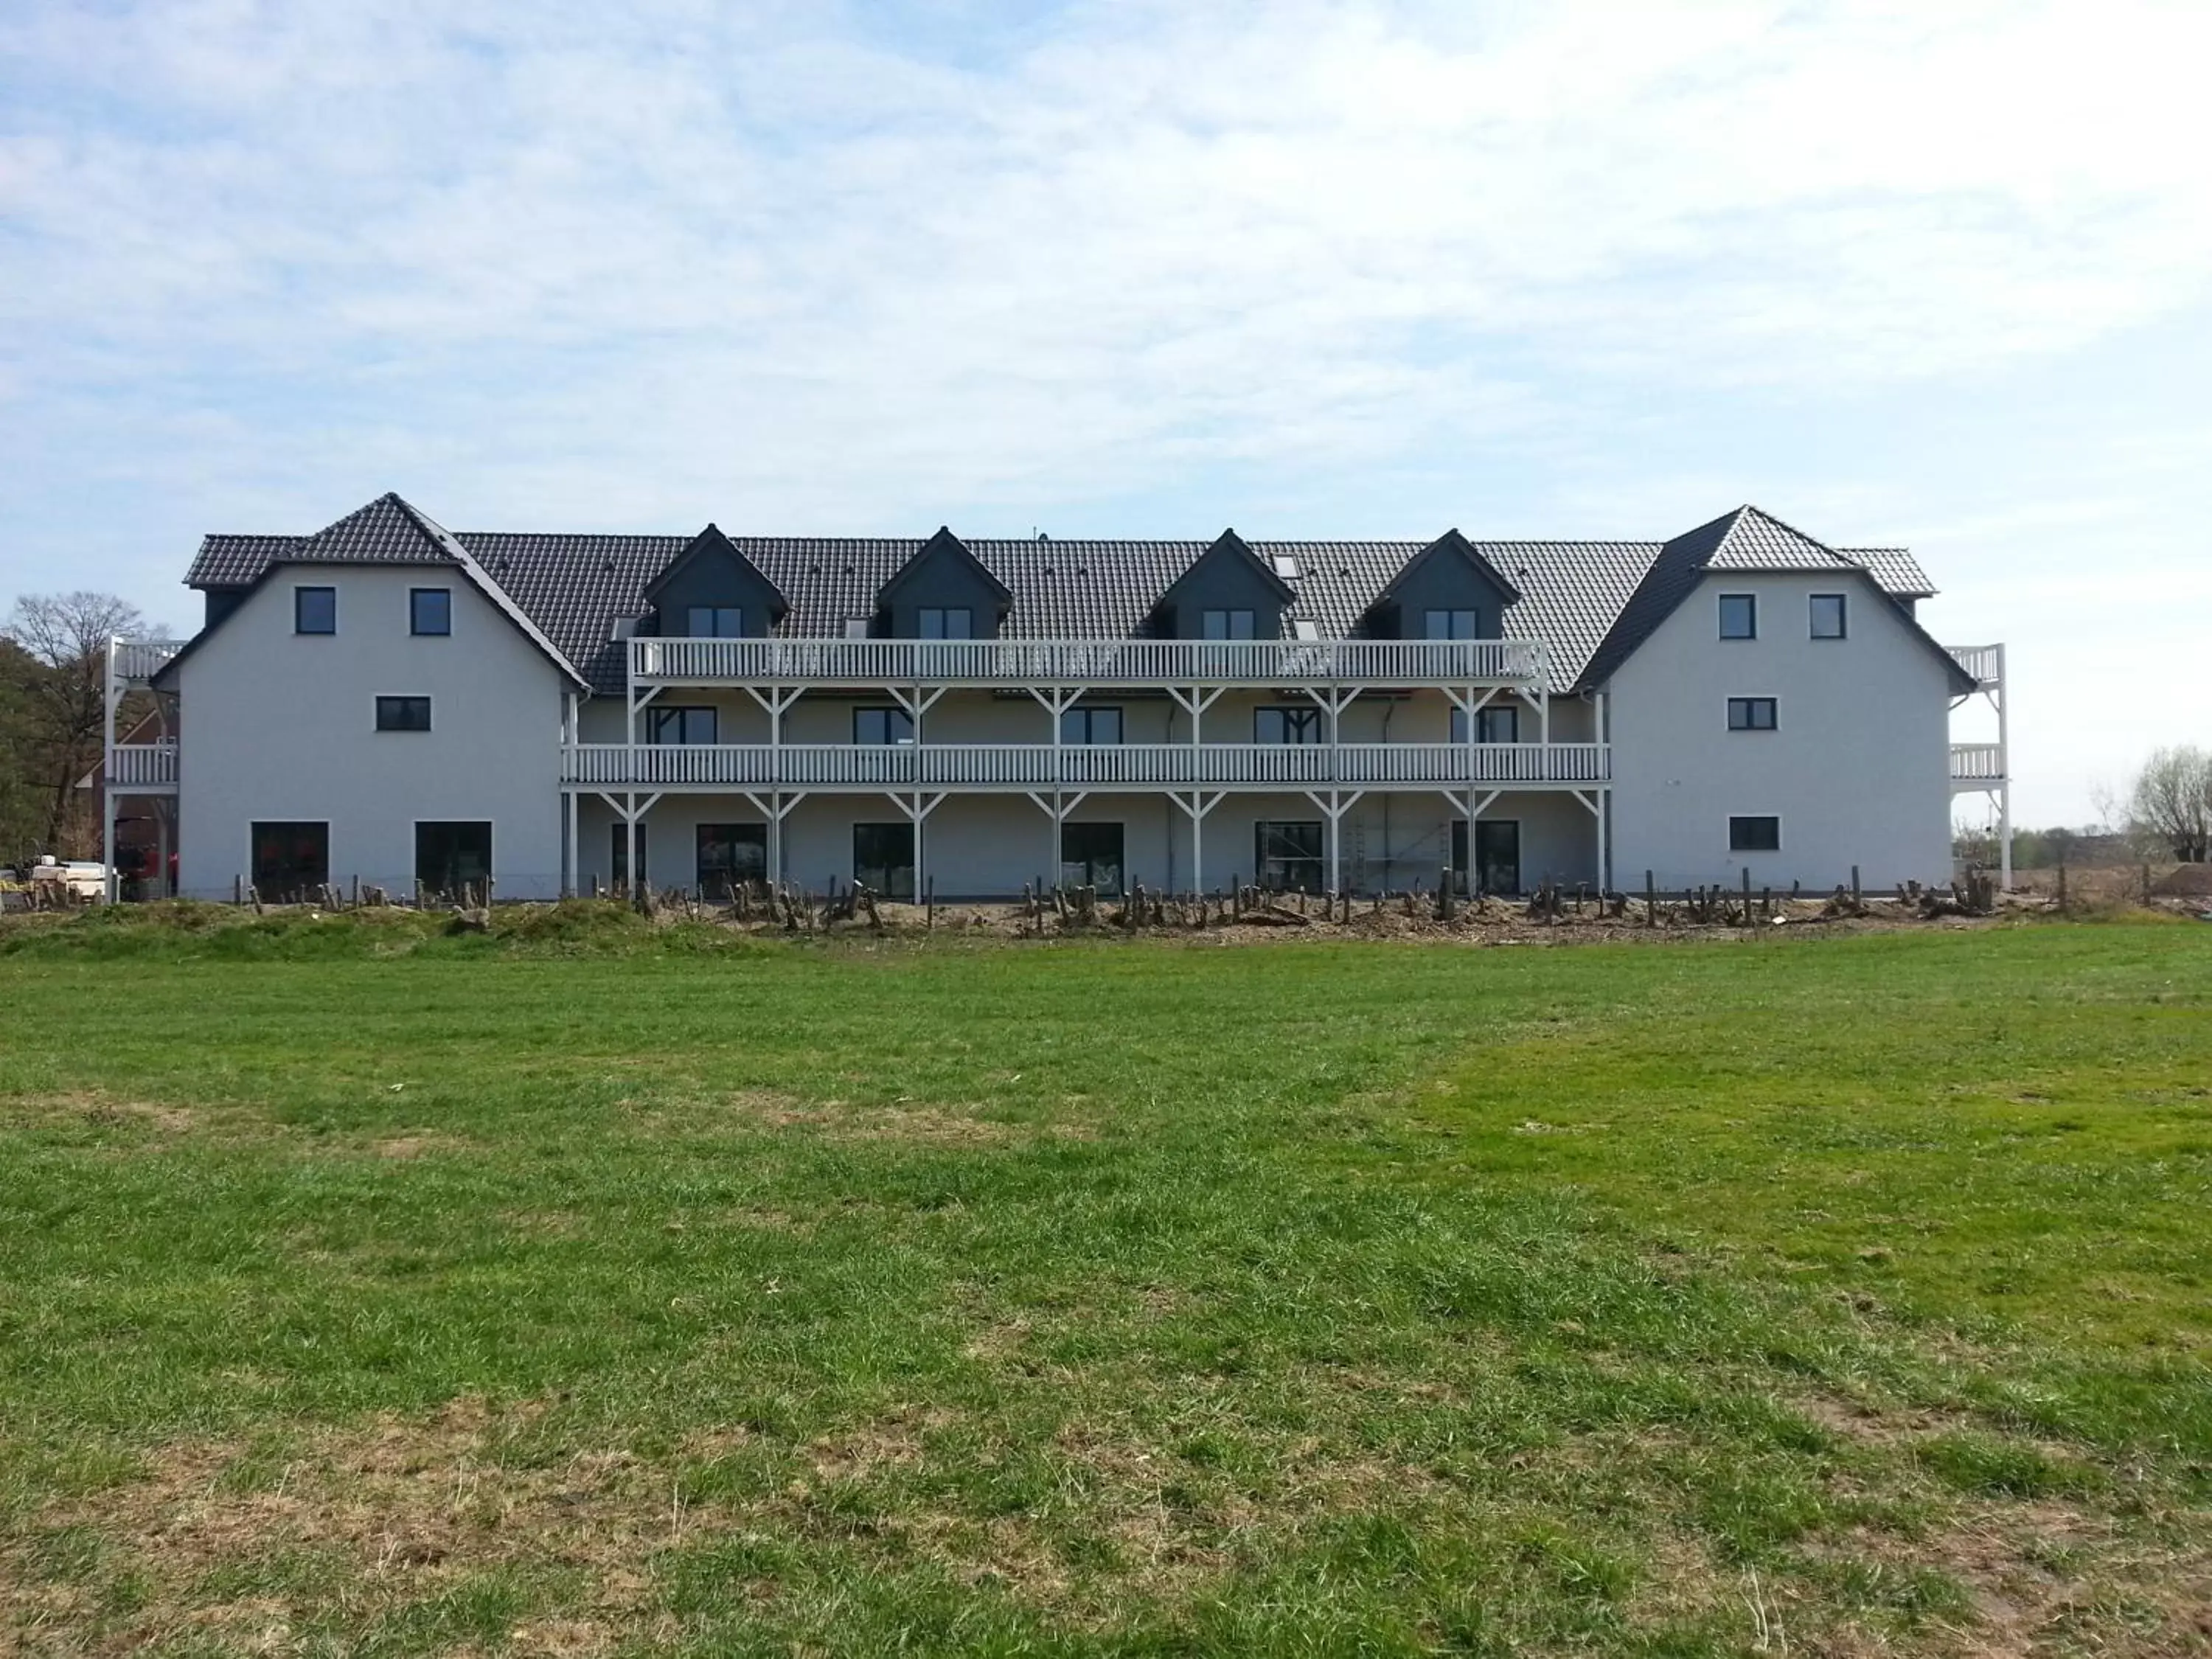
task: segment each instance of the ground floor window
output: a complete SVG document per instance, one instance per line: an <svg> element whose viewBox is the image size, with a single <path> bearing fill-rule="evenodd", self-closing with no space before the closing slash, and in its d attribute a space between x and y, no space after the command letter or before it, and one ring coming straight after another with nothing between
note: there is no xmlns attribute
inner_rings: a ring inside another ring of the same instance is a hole
<svg viewBox="0 0 2212 1659"><path fill-rule="evenodd" d="M265 901L289 902L301 898L329 882L329 827L326 822L256 822L251 824L252 884L256 893Z"/></svg>
<svg viewBox="0 0 2212 1659"><path fill-rule="evenodd" d="M492 875L492 823L483 821L424 821L416 823L416 880L426 892L458 896L469 889L483 887Z"/></svg>
<svg viewBox="0 0 2212 1659"><path fill-rule="evenodd" d="M884 823L856 823L854 827L853 876L856 884L865 884L884 897L907 902L915 900L915 826L908 822Z"/></svg>
<svg viewBox="0 0 2212 1659"><path fill-rule="evenodd" d="M1480 820L1475 823L1474 872L1480 893L1510 895L1520 892L1520 824L1510 820ZM1462 818L1453 822L1451 860L1455 879L1462 891L1467 891L1469 872L1468 822Z"/></svg>
<svg viewBox="0 0 2212 1659"><path fill-rule="evenodd" d="M1255 869L1257 884L1264 889L1285 892L1296 888L1316 893L1323 890L1323 826L1319 821L1260 821L1255 826Z"/></svg>
<svg viewBox="0 0 2212 1659"><path fill-rule="evenodd" d="M629 826L618 821L611 826L611 842L610 865L612 891L625 891L629 884ZM637 825L638 878L642 884L648 878L647 836L645 824Z"/></svg>
<svg viewBox="0 0 2212 1659"><path fill-rule="evenodd" d="M696 878L699 890L708 899L727 900L737 885L765 881L767 874L767 826L762 823L701 824L696 827Z"/></svg>
<svg viewBox="0 0 2212 1659"><path fill-rule="evenodd" d="M1061 885L1070 887L1095 887L1102 896L1119 896L1122 893L1124 863L1124 826L1118 823L1067 823L1061 828Z"/></svg>
<svg viewBox="0 0 2212 1659"><path fill-rule="evenodd" d="M1778 816L1731 816L1729 821L1729 848L1731 852L1771 852L1778 850L1780 842L1779 819Z"/></svg>

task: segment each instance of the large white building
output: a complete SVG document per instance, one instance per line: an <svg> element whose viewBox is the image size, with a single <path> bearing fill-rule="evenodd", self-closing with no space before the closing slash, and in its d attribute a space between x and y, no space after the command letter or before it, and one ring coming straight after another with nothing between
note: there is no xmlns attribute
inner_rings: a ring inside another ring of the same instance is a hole
<svg viewBox="0 0 2212 1659"><path fill-rule="evenodd" d="M857 879L893 896L1008 896L1036 879L1212 890L1241 881L1318 891L1433 886L1444 869L1489 892L1516 892L1547 878L1627 889L1739 882L1778 887L1946 878L1954 790L2003 788L2002 746L1951 743L1950 711L1978 691L2002 702L2001 647L1944 648L1914 618L1931 585L1905 550L1832 549L1749 506L1665 542L1244 542L894 539L451 533L392 495L310 536L208 536L186 580L206 596L205 625L190 642L118 641L111 696L151 687L161 740L110 744L107 797L172 797L177 891L281 897L330 884L452 890L489 878L504 898L653 885L708 890L769 874L818 889Z"/></svg>

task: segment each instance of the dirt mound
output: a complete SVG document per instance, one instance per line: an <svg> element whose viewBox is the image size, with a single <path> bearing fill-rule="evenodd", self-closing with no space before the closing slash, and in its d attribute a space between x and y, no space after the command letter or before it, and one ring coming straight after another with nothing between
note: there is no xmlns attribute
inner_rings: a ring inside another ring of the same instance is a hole
<svg viewBox="0 0 2212 1659"><path fill-rule="evenodd" d="M2173 897L2212 897L2212 864L2184 864L2153 884L2152 890L2156 896Z"/></svg>

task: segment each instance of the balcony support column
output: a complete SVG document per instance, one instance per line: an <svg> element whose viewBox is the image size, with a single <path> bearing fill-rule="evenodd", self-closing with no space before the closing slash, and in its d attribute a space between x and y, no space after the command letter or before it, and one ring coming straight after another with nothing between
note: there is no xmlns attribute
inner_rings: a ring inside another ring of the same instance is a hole
<svg viewBox="0 0 2212 1659"><path fill-rule="evenodd" d="M1486 793L1479 793L1478 787L1471 785L1463 795L1451 790L1439 791L1455 811L1463 812L1467 827L1467 869L1463 872L1468 883L1468 895L1470 898L1479 896L1479 874L1476 866L1474 827L1482 812L1496 801L1502 791L1493 788Z"/></svg>
<svg viewBox="0 0 2212 1659"><path fill-rule="evenodd" d="M804 790L787 793L780 789L772 789L765 798L754 791L739 791L742 796L766 821L768 831L767 860L770 885L781 884L784 876L783 821L811 793Z"/></svg>
<svg viewBox="0 0 2212 1659"><path fill-rule="evenodd" d="M1999 772L2002 778L1999 791L2001 890L2010 891L2014 885L2012 826L2009 798L2008 722L2005 683L2005 647L2001 643L1995 647L1996 676L1990 696L1997 715Z"/></svg>
<svg viewBox="0 0 2212 1659"><path fill-rule="evenodd" d="M1205 818L1225 797L1227 792L1217 790L1209 795L1204 790L1194 789L1188 791L1170 790L1168 798L1190 818L1192 829L1192 874L1189 891L1194 894L1202 893L1202 828Z"/></svg>
<svg viewBox="0 0 2212 1659"><path fill-rule="evenodd" d="M564 813L561 896L563 899L575 897L579 859L580 815L578 792L574 789L563 790Z"/></svg>
<svg viewBox="0 0 2212 1659"><path fill-rule="evenodd" d="M1067 796L1056 787L1048 796L1039 791L1025 791L1026 797L1046 816L1050 827L1051 839L1050 860L1047 867L1053 872L1055 885L1063 860L1062 830L1067 817L1087 799L1090 791L1084 790Z"/></svg>
<svg viewBox="0 0 2212 1659"><path fill-rule="evenodd" d="M638 890L638 828L644 817L662 797L662 792L656 791L641 800L634 790L625 791L619 799L612 792L595 791L624 827L625 872L623 890L626 896L635 896Z"/></svg>
<svg viewBox="0 0 2212 1659"><path fill-rule="evenodd" d="M1361 688L1356 685L1347 687L1338 685L1318 687L1310 685L1303 688L1306 695L1328 714L1328 720L1329 776L1332 781L1341 780L1340 732L1341 713L1359 696Z"/></svg>
<svg viewBox="0 0 2212 1659"><path fill-rule="evenodd" d="M1328 818L1329 842L1329 892L1333 895L1341 892L1340 827L1341 818L1364 795L1364 790L1332 790L1326 793L1309 790L1305 795Z"/></svg>

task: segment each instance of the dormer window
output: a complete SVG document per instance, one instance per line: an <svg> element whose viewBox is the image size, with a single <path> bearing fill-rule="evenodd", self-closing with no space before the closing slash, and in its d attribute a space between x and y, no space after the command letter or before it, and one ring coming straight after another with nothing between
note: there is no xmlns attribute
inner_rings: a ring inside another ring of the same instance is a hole
<svg viewBox="0 0 2212 1659"><path fill-rule="evenodd" d="M1471 640L1479 637L1480 611L1474 609L1428 609L1424 613L1424 636L1430 640Z"/></svg>
<svg viewBox="0 0 2212 1659"><path fill-rule="evenodd" d="M968 607L921 607L918 612L919 635L924 640L967 640L973 637L973 611Z"/></svg>
<svg viewBox="0 0 2212 1659"><path fill-rule="evenodd" d="M1255 637L1255 611L1250 609L1206 609L1202 611L1202 637L1208 641L1249 641Z"/></svg>
<svg viewBox="0 0 2212 1659"><path fill-rule="evenodd" d="M694 605L687 608L686 634L690 638L735 638L743 636L743 610L738 606Z"/></svg>

